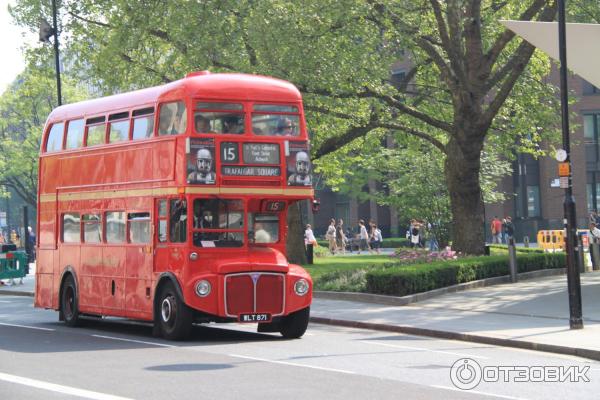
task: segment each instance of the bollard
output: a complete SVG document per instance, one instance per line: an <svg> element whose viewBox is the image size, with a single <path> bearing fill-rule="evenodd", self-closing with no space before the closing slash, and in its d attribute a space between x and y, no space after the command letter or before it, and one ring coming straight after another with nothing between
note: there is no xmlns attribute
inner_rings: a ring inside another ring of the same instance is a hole
<svg viewBox="0 0 600 400"><path fill-rule="evenodd" d="M314 247L312 243L308 243L306 246L307 260L308 264L310 264L310 265L314 264Z"/></svg>
<svg viewBox="0 0 600 400"><path fill-rule="evenodd" d="M514 238L510 237L508 242L509 264L510 275L511 279L511 283L516 283L517 281L517 274L518 268L517 264L516 249L514 242Z"/></svg>
<svg viewBox="0 0 600 400"><path fill-rule="evenodd" d="M490 256L490 245L486 243L484 249L484 255L486 256Z"/></svg>
<svg viewBox="0 0 600 400"><path fill-rule="evenodd" d="M524 245L525 248L529 248L529 244L530 244L529 238L528 236L524 236L523 240L524 244Z"/></svg>

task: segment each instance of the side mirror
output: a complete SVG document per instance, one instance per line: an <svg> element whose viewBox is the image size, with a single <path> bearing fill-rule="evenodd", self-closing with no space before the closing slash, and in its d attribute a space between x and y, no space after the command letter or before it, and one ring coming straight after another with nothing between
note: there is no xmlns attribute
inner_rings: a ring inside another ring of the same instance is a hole
<svg viewBox="0 0 600 400"><path fill-rule="evenodd" d="M312 204L312 211L316 213L317 212L319 212L320 206L320 200L318 199L313 199Z"/></svg>

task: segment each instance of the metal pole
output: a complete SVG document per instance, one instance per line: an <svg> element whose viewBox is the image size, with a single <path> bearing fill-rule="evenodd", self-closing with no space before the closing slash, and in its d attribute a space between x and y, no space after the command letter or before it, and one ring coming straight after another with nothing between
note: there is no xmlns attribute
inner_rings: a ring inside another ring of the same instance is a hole
<svg viewBox="0 0 600 400"><path fill-rule="evenodd" d="M568 290L570 318L570 329L583 329L580 276L575 249L576 232L577 226L575 202L572 189L572 177L571 168L569 168L568 185L565 190L564 211L565 216L566 240L567 266ZM567 71L566 36L565 11L565 4L564 0L558 0L559 53L560 59L560 78L561 100L562 128L563 147L567 154L566 162L571 166L570 155L569 123L568 104Z"/></svg>
<svg viewBox="0 0 600 400"><path fill-rule="evenodd" d="M56 74L57 86L57 90L58 106L62 105L61 85L60 70L59 53L58 30L57 19L56 0L52 0L53 19L54 33L54 42L55 62Z"/></svg>

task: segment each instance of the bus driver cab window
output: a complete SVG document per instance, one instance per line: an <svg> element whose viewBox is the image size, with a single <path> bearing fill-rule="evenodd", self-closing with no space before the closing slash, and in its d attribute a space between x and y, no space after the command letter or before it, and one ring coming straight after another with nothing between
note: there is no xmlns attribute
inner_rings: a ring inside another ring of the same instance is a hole
<svg viewBox="0 0 600 400"><path fill-rule="evenodd" d="M170 202L170 242L185 242L186 240L187 203L185 199L172 199Z"/></svg>

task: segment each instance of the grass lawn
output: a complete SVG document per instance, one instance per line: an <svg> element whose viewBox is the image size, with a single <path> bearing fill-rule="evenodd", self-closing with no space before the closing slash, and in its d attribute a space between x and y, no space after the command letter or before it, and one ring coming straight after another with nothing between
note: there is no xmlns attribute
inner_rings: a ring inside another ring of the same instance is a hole
<svg viewBox="0 0 600 400"><path fill-rule="evenodd" d="M378 266L388 262L392 261L392 258L386 255L357 255L339 256L314 257L314 265L302 265L312 276L313 280L317 281L319 277L326 273L343 270L349 270L364 269L373 266Z"/></svg>

